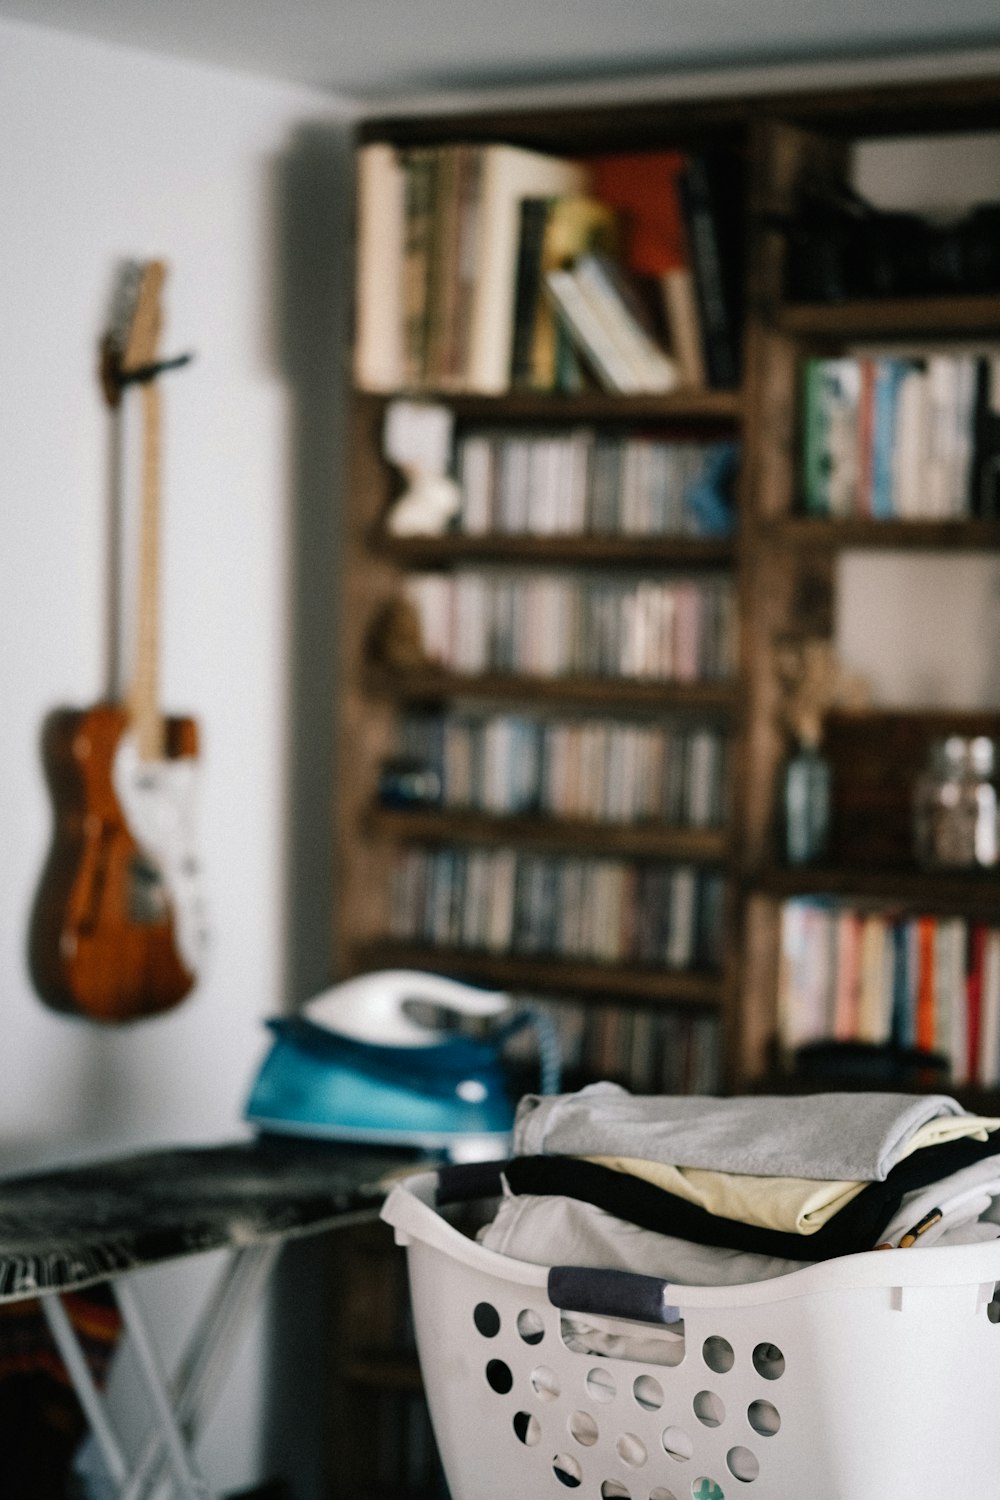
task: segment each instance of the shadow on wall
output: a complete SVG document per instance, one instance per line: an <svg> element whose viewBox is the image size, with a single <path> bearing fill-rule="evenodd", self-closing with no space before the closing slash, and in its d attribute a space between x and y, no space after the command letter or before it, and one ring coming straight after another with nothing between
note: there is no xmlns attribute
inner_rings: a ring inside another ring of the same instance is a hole
<svg viewBox="0 0 1000 1500"><path fill-rule="evenodd" d="M329 984L332 887L332 792L335 769L335 710L337 699L337 564L342 492L346 479L344 430L347 392L353 204L353 141L348 126L303 129L280 165L276 184L274 289L276 353L292 397L289 553L289 689L287 735L285 998L290 1009ZM335 1492L328 1351L333 1310L329 1293L331 1254L327 1236L287 1246L272 1282L267 1391L262 1448L263 1473L282 1477L296 1500L329 1500Z"/></svg>

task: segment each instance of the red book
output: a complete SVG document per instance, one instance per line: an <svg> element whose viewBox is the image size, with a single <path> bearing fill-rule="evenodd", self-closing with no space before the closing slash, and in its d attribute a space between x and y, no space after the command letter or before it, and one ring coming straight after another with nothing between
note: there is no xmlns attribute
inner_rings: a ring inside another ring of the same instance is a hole
<svg viewBox="0 0 1000 1500"><path fill-rule="evenodd" d="M586 162L594 195L615 209L623 222L625 264L632 275L659 288L671 351L679 364L682 384L697 387L705 385L703 336L679 181L685 165L684 154L676 151L653 151L602 156Z"/></svg>
<svg viewBox="0 0 1000 1500"><path fill-rule="evenodd" d="M919 1050L930 1052L935 1048L935 943L936 921L931 917L922 917L917 923L918 959L917 1006L916 1015L916 1045Z"/></svg>
<svg viewBox="0 0 1000 1500"><path fill-rule="evenodd" d="M870 517L873 513L872 504L875 362L869 358L862 358L858 360L860 376L857 424L857 476L855 500L856 515Z"/></svg>
<svg viewBox="0 0 1000 1500"><path fill-rule="evenodd" d="M966 986L967 1008L967 1060L966 1077L972 1084L978 1081L980 1045L982 1030L982 1007L984 963L987 928L981 924L975 924L971 934L969 967Z"/></svg>

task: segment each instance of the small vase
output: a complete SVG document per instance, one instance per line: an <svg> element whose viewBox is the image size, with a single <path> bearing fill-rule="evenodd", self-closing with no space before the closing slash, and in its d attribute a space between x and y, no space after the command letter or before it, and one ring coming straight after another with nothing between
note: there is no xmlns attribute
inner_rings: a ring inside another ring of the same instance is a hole
<svg viewBox="0 0 1000 1500"><path fill-rule="evenodd" d="M830 816L830 798L831 776L829 763L814 745L801 745L789 758L785 766L783 791L784 813L785 859L789 865L800 865L815 862L823 858L827 852Z"/></svg>

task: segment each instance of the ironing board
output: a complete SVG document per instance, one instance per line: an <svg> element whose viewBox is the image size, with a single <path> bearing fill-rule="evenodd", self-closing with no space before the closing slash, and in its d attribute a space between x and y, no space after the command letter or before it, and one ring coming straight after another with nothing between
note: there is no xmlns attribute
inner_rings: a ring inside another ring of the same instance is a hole
<svg viewBox="0 0 1000 1500"><path fill-rule="evenodd" d="M264 1135L256 1139L214 1146L173 1148L0 1179L0 1303L38 1298L119 1500L142 1500L167 1473L182 1500L215 1500L191 1453L198 1426L279 1251L286 1240L376 1217L387 1190L382 1182L414 1162L415 1154ZM137 1461L128 1462L61 1296L102 1282L110 1284L133 1350L153 1421ZM129 1281L130 1273L175 1259L216 1250L229 1252L173 1377L169 1379Z"/></svg>

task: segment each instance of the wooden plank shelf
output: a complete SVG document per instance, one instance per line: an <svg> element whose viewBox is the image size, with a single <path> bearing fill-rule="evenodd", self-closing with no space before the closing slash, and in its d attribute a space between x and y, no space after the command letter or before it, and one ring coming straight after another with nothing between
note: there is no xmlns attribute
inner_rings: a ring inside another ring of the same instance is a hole
<svg viewBox="0 0 1000 1500"><path fill-rule="evenodd" d="M379 531L372 539L372 550L403 567L440 566L480 559L515 562L519 565L558 564L684 569L730 567L735 563L737 547L734 538L707 538L687 536L599 535L533 536L494 533L481 535L449 534L438 536L396 538Z"/></svg>
<svg viewBox="0 0 1000 1500"><path fill-rule="evenodd" d="M863 517L838 519L797 515L768 522L762 529L769 540L798 547L814 547L818 549L953 550L977 550L1000 549L1000 521L971 518L948 520L877 520Z"/></svg>
<svg viewBox="0 0 1000 1500"><path fill-rule="evenodd" d="M665 394L625 395L594 390L574 393L511 391L495 395L484 395L444 391L436 392L424 390L398 393L416 400L432 400L449 406L458 421L464 423L516 421L567 424L582 422L625 424L659 422L688 422L731 425L742 419L744 395L738 390L703 388L687 388ZM358 399L383 406L390 398L375 394L362 394Z"/></svg>
<svg viewBox="0 0 1000 1500"><path fill-rule="evenodd" d="M487 953L437 947L429 944L405 943L388 938L355 944L351 949L354 970L360 972L378 968L405 968L422 969L501 989L644 1001L712 1010L722 1007L722 985L720 975L698 971L672 971L635 965L603 964L570 959Z"/></svg>
<svg viewBox="0 0 1000 1500"><path fill-rule="evenodd" d="M930 912L964 912L975 918L996 921L1000 912L1000 875L980 872L929 873L911 867L889 868L862 868L856 865L839 866L772 868L755 871L748 880L748 889L786 900L797 896L824 896L866 899L904 907L914 911L925 908Z"/></svg>
<svg viewBox="0 0 1000 1500"><path fill-rule="evenodd" d="M364 679L369 694L403 702L456 699L536 703L549 707L571 705L658 710L682 709L734 713L737 701L736 689L731 683L658 681L619 678L537 677L499 673L465 676L431 668L395 673L372 668Z"/></svg>
<svg viewBox="0 0 1000 1500"><path fill-rule="evenodd" d="M498 846L510 844L525 848L597 850L604 854L659 858L712 864L724 862L728 855L728 836L724 829L692 829L653 824L612 824L591 820L566 820L533 816L503 816L436 808L408 809L372 807L367 826L373 835L403 841L443 844L464 843Z"/></svg>
<svg viewBox="0 0 1000 1500"><path fill-rule="evenodd" d="M780 331L791 336L869 339L878 339L893 336L910 339L922 336L967 334L977 337L1000 331L1000 294L978 294L859 300L826 304L784 303L774 310L773 321Z"/></svg>

